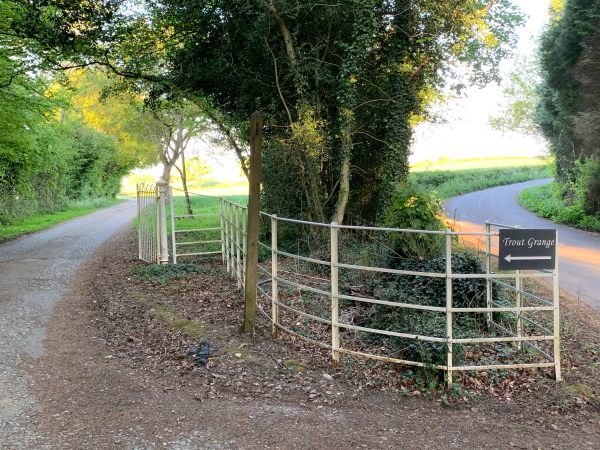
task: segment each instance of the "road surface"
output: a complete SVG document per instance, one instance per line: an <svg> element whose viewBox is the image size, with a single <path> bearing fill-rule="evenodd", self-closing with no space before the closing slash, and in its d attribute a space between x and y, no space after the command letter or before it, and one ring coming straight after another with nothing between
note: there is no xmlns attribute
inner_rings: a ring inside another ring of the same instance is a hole
<svg viewBox="0 0 600 450"><path fill-rule="evenodd" d="M517 200L518 194L525 188L549 183L552 179L544 179L493 188L456 197L448 200L444 206L447 216L458 221L461 231L476 231L483 230L483 224L487 220L508 225L519 225L525 228L553 228L558 230L560 287L600 311L600 234L581 231L540 218L521 207Z"/></svg>
<svg viewBox="0 0 600 450"><path fill-rule="evenodd" d="M35 413L36 405L27 392L31 382L26 372L44 352L43 343L46 325L57 302L61 297L76 269L102 244L112 235L131 221L136 211L135 201L129 200L118 205L64 223L47 230L12 241L0 245L0 345L0 448L17 448L26 447L29 431L23 424L27 418L25 414Z"/></svg>

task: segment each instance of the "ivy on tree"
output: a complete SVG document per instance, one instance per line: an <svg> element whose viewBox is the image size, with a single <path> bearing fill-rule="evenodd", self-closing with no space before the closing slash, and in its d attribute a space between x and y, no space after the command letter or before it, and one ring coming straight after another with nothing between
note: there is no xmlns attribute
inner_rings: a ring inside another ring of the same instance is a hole
<svg viewBox="0 0 600 450"><path fill-rule="evenodd" d="M265 117L263 199L265 208L277 214L320 220L375 222L382 218L395 182L406 179L413 126L442 85L459 67L462 81L481 84L498 79L498 64L515 42L514 29L523 19L509 0L395 0L353 0L331 3L291 0L216 0L209 3L185 0L147 1L146 7L126 12L127 2L104 0L98 2L49 0L22 4L34 19L15 28L38 42L48 60L69 60L76 64L102 64L144 86L155 99L176 95L193 101L215 122L244 164L247 119L252 111L261 110Z"/></svg>

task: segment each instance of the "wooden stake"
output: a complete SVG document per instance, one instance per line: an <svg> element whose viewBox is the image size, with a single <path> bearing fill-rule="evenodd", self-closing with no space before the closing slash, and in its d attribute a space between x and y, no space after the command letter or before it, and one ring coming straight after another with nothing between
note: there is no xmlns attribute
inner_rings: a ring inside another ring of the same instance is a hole
<svg viewBox="0 0 600 450"><path fill-rule="evenodd" d="M259 112L254 112L251 117L250 132L250 162L249 191L247 237L247 246L245 284L244 288L245 298L243 331L248 334L253 334L256 320L256 311L258 251L259 229L261 165L261 154L263 121L262 116Z"/></svg>

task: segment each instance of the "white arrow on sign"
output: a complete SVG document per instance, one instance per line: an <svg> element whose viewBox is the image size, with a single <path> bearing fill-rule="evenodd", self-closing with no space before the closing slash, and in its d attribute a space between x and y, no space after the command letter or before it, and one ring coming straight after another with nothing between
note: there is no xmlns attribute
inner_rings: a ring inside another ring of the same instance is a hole
<svg viewBox="0 0 600 450"><path fill-rule="evenodd" d="M509 253L504 259L510 263L511 261L526 260L550 260L553 258L550 256L523 256L519 257L515 256L511 256Z"/></svg>

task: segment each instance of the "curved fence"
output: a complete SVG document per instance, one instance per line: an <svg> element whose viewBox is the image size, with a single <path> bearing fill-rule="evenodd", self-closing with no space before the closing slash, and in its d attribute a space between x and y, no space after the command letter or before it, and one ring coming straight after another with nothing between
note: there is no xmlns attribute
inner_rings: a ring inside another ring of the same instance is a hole
<svg viewBox="0 0 600 450"><path fill-rule="evenodd" d="M497 256L493 253L498 237L497 228L506 226L489 223L483 232L436 231L321 224L283 218L263 213L263 217L270 219L270 242L261 242L261 247L270 254L270 264L261 264L260 270L263 276L257 285L262 298L258 308L276 329L331 349L334 364L345 354L422 367L430 367L446 371L449 384L455 371L554 367L556 379L560 379L558 276L557 270L497 273ZM282 248L278 235L282 224L300 226L306 236L315 228L322 241L327 241L328 252L316 257ZM410 260L394 253L394 243L406 234L422 244L441 247L441 256L434 261ZM548 289L535 293L539 286L531 281L550 278L550 298L546 297ZM383 260L388 266L379 265Z"/></svg>
<svg viewBox="0 0 600 450"><path fill-rule="evenodd" d="M316 345L330 349L334 364L341 362L347 355L446 371L448 384L456 372L541 368L553 368L556 379L560 380L560 355L558 263L554 270L524 271L498 271L498 229L512 227L488 222L482 232L437 231L326 224L279 217L261 211L261 221L257 309L270 324L274 335L281 331ZM204 227L176 229L176 223L199 218L174 214L171 205L171 227L173 261L182 256L221 254L228 271L242 289L246 267L246 244L247 207L225 199L212 197L214 209ZM435 257L422 257L403 254L401 249L407 245ZM215 238L194 240L183 239L188 233L216 233ZM186 254L178 251L194 245L214 245Z"/></svg>

